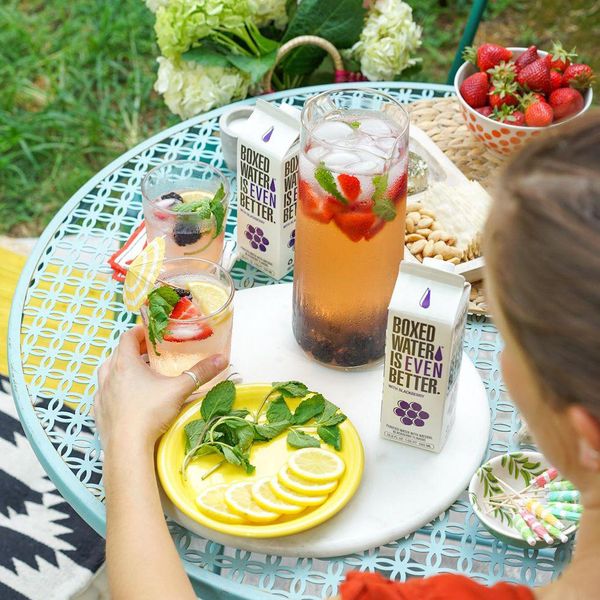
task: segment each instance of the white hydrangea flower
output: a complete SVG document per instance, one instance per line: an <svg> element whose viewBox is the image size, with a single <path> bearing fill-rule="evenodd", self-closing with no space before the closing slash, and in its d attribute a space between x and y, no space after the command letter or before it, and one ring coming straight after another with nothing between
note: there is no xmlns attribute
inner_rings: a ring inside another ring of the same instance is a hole
<svg viewBox="0 0 600 600"><path fill-rule="evenodd" d="M287 23L288 19L286 11L286 0L249 0L250 11L253 17L255 23L259 28L272 22L276 28L283 29Z"/></svg>
<svg viewBox="0 0 600 600"><path fill-rule="evenodd" d="M158 8L165 6L167 6L169 2L169 0L145 0L145 3L148 9L154 13L158 10Z"/></svg>
<svg viewBox="0 0 600 600"><path fill-rule="evenodd" d="M159 66L157 78L154 88L158 93L162 94L169 109L184 120L235 100L244 99L248 92L249 78L236 68L207 67L191 62L181 61L176 64L168 59L162 56L157 59Z"/></svg>
<svg viewBox="0 0 600 600"><path fill-rule="evenodd" d="M360 61L362 73L370 80L391 80L406 68L416 64L420 60L410 56L420 47L422 30L412 19L412 8L401 0L378 0L371 6L359 40L351 49L351 54L356 60Z"/></svg>

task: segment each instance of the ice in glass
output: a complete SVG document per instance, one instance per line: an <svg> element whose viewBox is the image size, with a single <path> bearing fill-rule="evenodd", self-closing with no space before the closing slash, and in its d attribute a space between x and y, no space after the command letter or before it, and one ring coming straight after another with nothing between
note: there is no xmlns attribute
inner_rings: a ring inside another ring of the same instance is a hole
<svg viewBox="0 0 600 600"><path fill-rule="evenodd" d="M201 360L214 354L222 354L229 360L231 347L234 285L228 273L219 265L203 259L185 258L166 260L153 291L149 294L148 301L140 308L146 332L146 338L150 365L156 372L169 376L179 375ZM163 292L163 299L152 299L152 294L158 294L166 287L174 291L176 296L169 291ZM167 324L159 331L161 321Z"/></svg>
<svg viewBox="0 0 600 600"><path fill-rule="evenodd" d="M142 183L143 208L149 242L157 236L165 236L167 258L184 257L196 257L219 262L223 252L226 213L230 195L230 187L228 181L221 172L209 165L195 161L175 161L164 163L156 167L147 174Z"/></svg>
<svg viewBox="0 0 600 600"><path fill-rule="evenodd" d="M408 116L399 104L387 95L364 88L360 90L344 90L320 94L307 102L302 114L301 147L299 166L299 195L296 227L293 320L294 335L302 348L320 362L342 368L359 367L381 359L384 351L387 309L403 255L406 201L408 153Z"/></svg>

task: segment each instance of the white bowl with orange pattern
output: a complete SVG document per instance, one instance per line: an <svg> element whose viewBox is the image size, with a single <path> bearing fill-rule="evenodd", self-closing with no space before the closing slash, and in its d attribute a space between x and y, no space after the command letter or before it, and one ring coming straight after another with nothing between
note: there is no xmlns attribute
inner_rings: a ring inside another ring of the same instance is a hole
<svg viewBox="0 0 600 600"><path fill-rule="evenodd" d="M457 72L454 81L454 87L466 125L472 133L476 137L487 147L495 153L507 155L521 147L524 143L548 128L558 127L582 114L591 106L593 93L591 87L583 93L584 101L584 107L579 113L546 127L533 127L512 125L494 120L481 114L467 104L460 93L460 87L465 79L477 71L477 67L469 62L464 62ZM528 48L520 47L510 47L514 60ZM537 50L540 57L546 56L548 52Z"/></svg>

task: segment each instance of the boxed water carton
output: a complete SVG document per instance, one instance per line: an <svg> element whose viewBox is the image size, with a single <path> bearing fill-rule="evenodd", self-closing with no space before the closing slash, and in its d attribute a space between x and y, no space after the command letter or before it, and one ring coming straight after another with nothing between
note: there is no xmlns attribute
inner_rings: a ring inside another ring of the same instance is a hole
<svg viewBox="0 0 600 600"><path fill-rule="evenodd" d="M293 268L294 256L294 241L297 197L299 136L300 122L289 110L282 109L258 98L255 109L238 136L237 188L238 192L237 230L238 256L275 279L280 279Z"/></svg>
<svg viewBox="0 0 600 600"><path fill-rule="evenodd" d="M451 428L454 418L470 287L463 276L454 272L454 265L427 257L422 264L403 261L389 306L387 330L380 432L382 437L435 452L440 452Z"/></svg>

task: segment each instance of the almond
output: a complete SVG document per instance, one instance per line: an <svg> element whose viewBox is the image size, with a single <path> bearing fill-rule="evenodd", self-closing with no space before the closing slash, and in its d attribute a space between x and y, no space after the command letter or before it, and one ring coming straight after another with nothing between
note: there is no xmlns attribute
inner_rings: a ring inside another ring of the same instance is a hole
<svg viewBox="0 0 600 600"><path fill-rule="evenodd" d="M417 233L412 233L408 235L407 235L405 239L406 243L416 242L420 240L425 240L424 236L421 235Z"/></svg>
<svg viewBox="0 0 600 600"><path fill-rule="evenodd" d="M413 220L408 218L406 220L406 231L409 233L413 233L415 230L415 224Z"/></svg>
<svg viewBox="0 0 600 600"><path fill-rule="evenodd" d="M413 255L416 255L423 251L424 248L427 243L428 242L424 239L419 239L421 240L416 241L410 246L410 250Z"/></svg>
<svg viewBox="0 0 600 600"><path fill-rule="evenodd" d="M428 238L428 237L432 232L431 230L427 228L422 228L424 229L417 229L416 232L426 238Z"/></svg>
<svg viewBox="0 0 600 600"><path fill-rule="evenodd" d="M418 229L427 228L431 226L434 221L431 217L422 217L417 223L417 227Z"/></svg>
<svg viewBox="0 0 600 600"><path fill-rule="evenodd" d="M424 257L432 257L434 253L434 242L432 241L427 241L424 247L422 252Z"/></svg>

